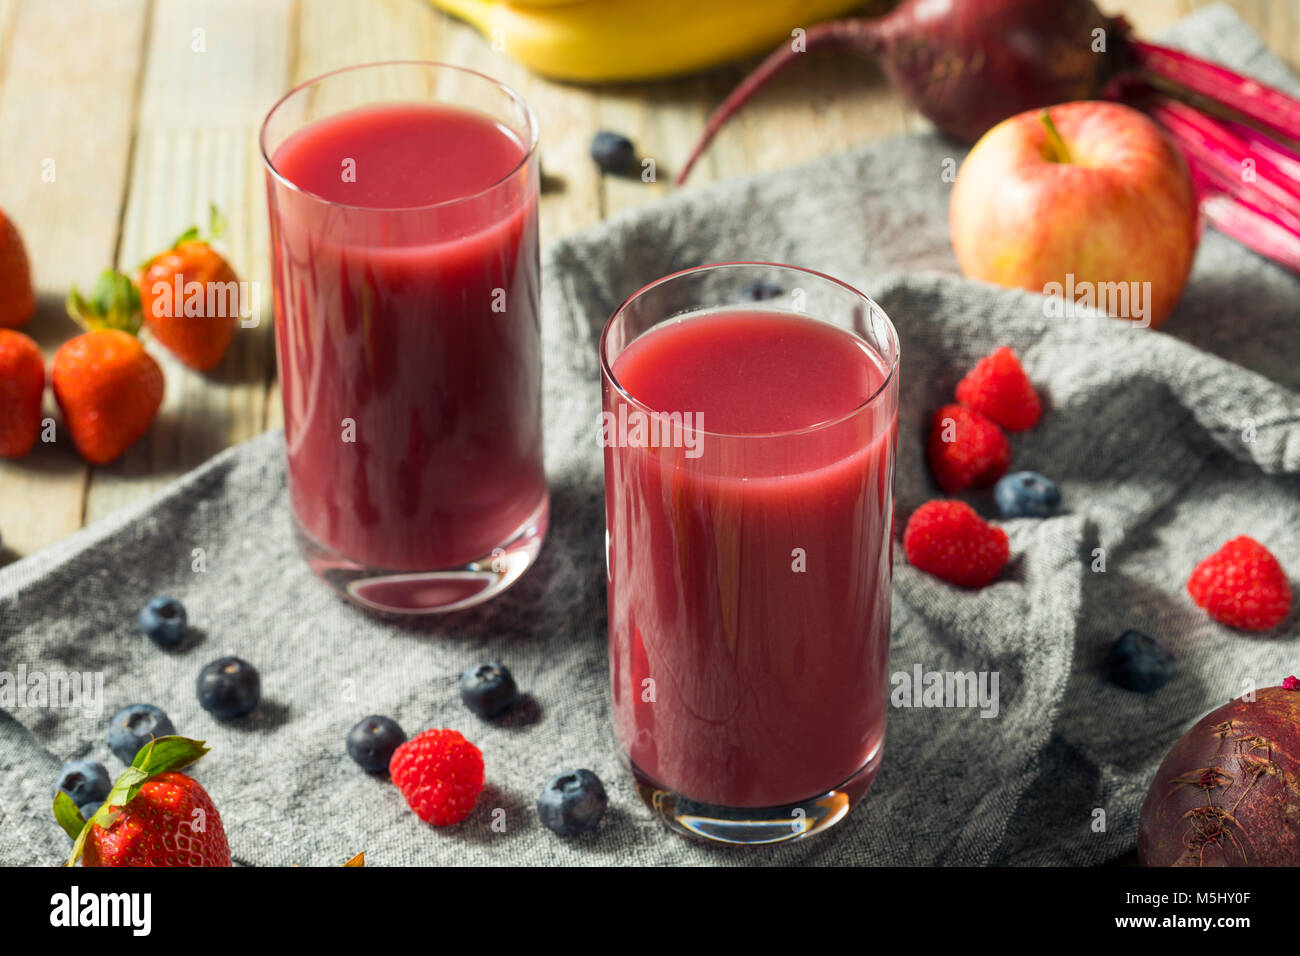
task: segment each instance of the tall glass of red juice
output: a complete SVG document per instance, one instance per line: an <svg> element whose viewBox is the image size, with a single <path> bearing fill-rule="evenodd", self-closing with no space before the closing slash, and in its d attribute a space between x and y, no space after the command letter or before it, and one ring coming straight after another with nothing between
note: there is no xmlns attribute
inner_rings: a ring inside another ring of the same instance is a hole
<svg viewBox="0 0 1300 956"><path fill-rule="evenodd" d="M789 266L739 263L699 267L661 279L634 294L610 319L600 341L603 394L610 674L613 723L644 802L669 828L707 840L741 844L782 842L822 830L840 820L866 792L880 764L886 719L899 345L888 316L865 295L829 276Z"/></svg>
<svg viewBox="0 0 1300 956"><path fill-rule="evenodd" d="M479 73L438 63L397 62L363 65L331 73L297 87L272 108L261 133L270 215L276 337L293 519L299 546L313 569L342 595L369 608L400 613L456 610L486 600L512 584L535 559L545 534L549 509L542 454L537 208L536 122L516 93Z"/></svg>

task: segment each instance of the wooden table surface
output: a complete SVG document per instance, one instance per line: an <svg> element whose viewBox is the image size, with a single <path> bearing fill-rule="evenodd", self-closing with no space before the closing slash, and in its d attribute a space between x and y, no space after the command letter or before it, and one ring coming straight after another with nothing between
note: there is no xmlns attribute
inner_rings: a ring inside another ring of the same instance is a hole
<svg viewBox="0 0 1300 956"><path fill-rule="evenodd" d="M25 556L153 491L219 451L280 423L270 304L270 263L263 177L256 139L265 112L289 87L328 70L357 62L410 58L441 60L477 68L519 89L540 119L542 167L559 185L542 196L541 225L543 243L665 194L710 110L744 73L747 63L680 80L622 86L578 87L543 81L495 50L471 28L413 0L0 0L0 205L23 231L38 287L41 307L27 330L49 354L78 331L61 306L70 282L86 286L109 264L128 268L204 217L210 201L226 211L230 227L221 247L243 278L259 283L261 325L239 331L225 362L209 375L191 371L153 344L168 381L162 410L150 432L117 462L96 469L83 464L64 435L19 461L0 463L0 565ZM781 167L925 125L891 93L875 66L834 53L807 57L758 97L720 137L692 178L690 189L723 178ZM658 163L657 184L601 177L586 154L590 137L600 127L622 131ZM1290 0L1232 0L1232 5L1293 68L1300 69L1300 4ZM1154 33L1204 0L1101 0L1108 13L1122 9L1141 34Z"/></svg>

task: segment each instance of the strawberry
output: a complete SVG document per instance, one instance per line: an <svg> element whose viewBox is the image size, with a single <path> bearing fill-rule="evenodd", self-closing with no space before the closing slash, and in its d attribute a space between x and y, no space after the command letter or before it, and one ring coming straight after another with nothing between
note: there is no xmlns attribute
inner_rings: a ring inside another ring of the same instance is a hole
<svg viewBox="0 0 1300 956"><path fill-rule="evenodd" d="M983 487L994 483L1006 473L1011 459L1011 449L1008 441L997 425L980 413L956 404L943 406L933 415L927 449L927 456L933 478L942 490L950 494L972 487Z"/></svg>
<svg viewBox="0 0 1300 956"><path fill-rule="evenodd" d="M1256 540L1247 536L1238 536L1225 543L1219 550L1198 563L1185 586L1193 600L1218 622L1242 630L1269 630L1281 624L1291 612L1292 591L1285 572L1274 555Z"/></svg>
<svg viewBox="0 0 1300 956"><path fill-rule="evenodd" d="M74 444L90 464L103 465L117 458L149 429L161 403L164 387L163 371L135 337L140 321L137 290L125 276L108 269L100 277L91 300L85 300L74 286L68 296L68 313L90 330L63 344L55 354L51 370L53 390Z"/></svg>
<svg viewBox="0 0 1300 956"><path fill-rule="evenodd" d="M956 397L959 403L983 415L1009 431L1016 432L1030 428L1038 422L1041 414L1041 401L1014 352L1005 345L979 361L975 366L956 386Z"/></svg>
<svg viewBox="0 0 1300 956"><path fill-rule="evenodd" d="M0 457L17 458L27 454L34 445L40 431L42 397L46 378L43 355L34 341L20 332L0 328Z"/></svg>
<svg viewBox="0 0 1300 956"><path fill-rule="evenodd" d="M134 336L121 330L92 330L67 342L56 352L52 366L53 390L74 445L85 460L94 465L106 464L118 458L149 429L161 404L164 388L163 371Z"/></svg>
<svg viewBox="0 0 1300 956"><path fill-rule="evenodd" d="M203 742L177 736L166 736L153 739L137 753L132 765L119 778L106 799L89 820L85 820L65 792L55 794L54 817L75 842L66 865L73 865L80 856L83 866L125 867L232 866L229 846L220 816L208 793L190 777L178 772L209 751Z"/></svg>
<svg viewBox="0 0 1300 956"><path fill-rule="evenodd" d="M140 295L144 321L154 336L184 363L204 372L220 363L231 341L239 315L238 276L226 261L209 243L224 231L224 223L216 208L212 207L208 237L201 237L197 227L193 227L177 239L172 247L145 262L135 280Z"/></svg>
<svg viewBox="0 0 1300 956"><path fill-rule="evenodd" d="M160 408L164 387L163 373L157 362L147 353L135 335L140 326L139 294L133 283L123 274L107 269L100 276L89 301L73 286L66 301L69 314L90 331L63 344L56 353L50 370L54 393L75 446L86 461L100 466L117 458L147 431Z"/></svg>
<svg viewBox="0 0 1300 956"><path fill-rule="evenodd" d="M36 308L36 299L27 256L21 237L15 225L0 210L0 327L16 328L25 325L32 317Z"/></svg>

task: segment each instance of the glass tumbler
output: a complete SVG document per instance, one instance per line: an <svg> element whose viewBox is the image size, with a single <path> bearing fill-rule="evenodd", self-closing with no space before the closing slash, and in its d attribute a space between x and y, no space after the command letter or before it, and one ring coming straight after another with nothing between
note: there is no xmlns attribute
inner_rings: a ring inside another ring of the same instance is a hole
<svg viewBox="0 0 1300 956"><path fill-rule="evenodd" d="M671 829L707 841L738 844L783 842L823 830L840 820L865 793L880 765L886 722L899 344L889 317L868 297L836 279L801 268L760 263L706 265L662 278L634 294L609 319L599 343L603 391L609 666L614 730L644 803ZM828 418L818 418L840 398L845 406Z"/></svg>
<svg viewBox="0 0 1300 956"><path fill-rule="evenodd" d="M333 72L298 86L272 108L261 131L270 216L276 337L293 523L300 549L313 570L341 595L371 609L399 613L451 611L485 601L513 583L535 559L546 532L549 499L543 468L539 304L537 124L519 95L482 74L440 63L393 62L361 65Z"/></svg>

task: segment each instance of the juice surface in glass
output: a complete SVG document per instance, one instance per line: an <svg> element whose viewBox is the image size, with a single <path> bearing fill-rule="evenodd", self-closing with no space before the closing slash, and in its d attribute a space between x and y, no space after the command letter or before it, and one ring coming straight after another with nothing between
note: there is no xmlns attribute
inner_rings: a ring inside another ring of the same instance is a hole
<svg viewBox="0 0 1300 956"><path fill-rule="evenodd" d="M611 679L615 730L639 774L687 799L729 807L779 807L835 788L878 758L884 737L889 630L892 496L897 403L871 403L889 380L889 366L866 342L836 325L785 312L730 308L706 311L656 326L630 341L611 362L618 388L605 384L605 408L609 416L680 412L701 429L694 458L684 448L606 443L606 468Z"/></svg>

